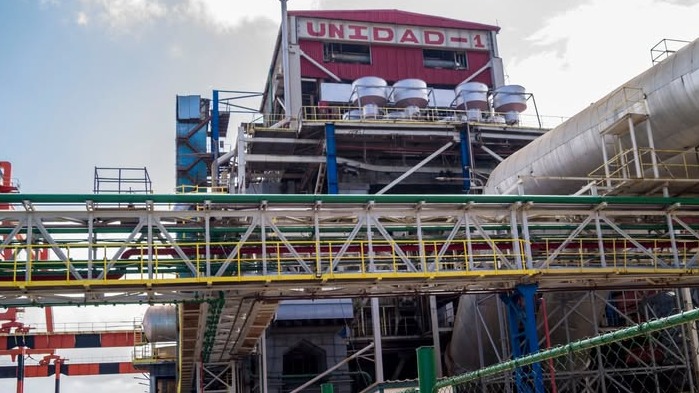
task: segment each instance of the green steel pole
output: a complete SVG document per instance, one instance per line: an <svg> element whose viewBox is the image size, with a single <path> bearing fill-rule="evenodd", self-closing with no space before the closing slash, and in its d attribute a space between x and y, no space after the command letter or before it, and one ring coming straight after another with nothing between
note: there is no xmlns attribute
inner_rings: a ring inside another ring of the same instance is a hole
<svg viewBox="0 0 699 393"><path fill-rule="evenodd" d="M430 346L425 346L417 348L418 373L419 385L419 392L422 393L432 392L436 382L436 374L434 358L434 348Z"/></svg>
<svg viewBox="0 0 699 393"><path fill-rule="evenodd" d="M332 393L334 392L333 385L332 383L323 383L325 384L321 384L321 393Z"/></svg>

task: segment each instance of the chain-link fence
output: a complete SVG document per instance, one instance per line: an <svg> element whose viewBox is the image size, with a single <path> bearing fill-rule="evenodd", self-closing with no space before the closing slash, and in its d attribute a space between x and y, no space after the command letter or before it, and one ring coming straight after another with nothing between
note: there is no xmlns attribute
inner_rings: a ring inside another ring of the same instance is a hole
<svg viewBox="0 0 699 393"><path fill-rule="evenodd" d="M696 353L690 339L690 332L699 316L699 308L612 331L590 338L576 341L481 369L438 381L433 389L433 393L490 392L542 393L585 392L623 393L650 392L661 393L697 391L692 371Z"/></svg>

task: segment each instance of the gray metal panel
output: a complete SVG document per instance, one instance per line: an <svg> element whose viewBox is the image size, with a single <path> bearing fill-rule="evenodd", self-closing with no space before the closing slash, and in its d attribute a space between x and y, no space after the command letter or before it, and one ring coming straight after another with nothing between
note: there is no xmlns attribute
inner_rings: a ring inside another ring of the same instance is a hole
<svg viewBox="0 0 699 393"><path fill-rule="evenodd" d="M320 90L320 100L323 101L333 103L349 103L352 93L352 87L350 84L334 83L321 83Z"/></svg>
<svg viewBox="0 0 699 393"><path fill-rule="evenodd" d="M290 300L281 302L277 311L275 320L321 319L349 319L353 318L353 308L351 299L319 299L315 300Z"/></svg>
<svg viewBox="0 0 699 393"><path fill-rule="evenodd" d="M428 106L433 107L440 107L449 108L454 102L455 98L455 94L453 90L443 89L432 89L432 94L430 94Z"/></svg>
<svg viewBox="0 0 699 393"><path fill-rule="evenodd" d="M498 57L494 57L490 59L491 63L491 74L493 82L493 88L497 88L505 84L504 73L504 68L502 59Z"/></svg>

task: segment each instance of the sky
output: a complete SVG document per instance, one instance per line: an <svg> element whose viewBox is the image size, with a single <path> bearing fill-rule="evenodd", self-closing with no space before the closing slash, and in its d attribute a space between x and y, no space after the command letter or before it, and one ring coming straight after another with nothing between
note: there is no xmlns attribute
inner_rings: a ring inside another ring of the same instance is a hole
<svg viewBox="0 0 699 393"><path fill-rule="evenodd" d="M281 17L278 0L235 1L226 0L0 0L0 159L13 163L13 174L24 193L92 193L94 167L147 167L156 193L173 193L175 173L175 95L198 94L210 97L212 89L262 91ZM693 40L699 37L699 0L544 0L532 3L519 0L479 1L288 0L288 9L399 9L501 26L498 43L508 83L522 85L534 94L540 114L569 117L650 66L650 48L664 38ZM63 378L65 392L82 393L93 390L97 380L102 392L132 393L146 390L133 376L117 377ZM92 308L55 311L58 321L103 320L115 314L128 321L141 310L129 309L117 313ZM27 391L49 391L53 380L37 378L27 381ZM10 391L15 381L0 381L0 391Z"/></svg>

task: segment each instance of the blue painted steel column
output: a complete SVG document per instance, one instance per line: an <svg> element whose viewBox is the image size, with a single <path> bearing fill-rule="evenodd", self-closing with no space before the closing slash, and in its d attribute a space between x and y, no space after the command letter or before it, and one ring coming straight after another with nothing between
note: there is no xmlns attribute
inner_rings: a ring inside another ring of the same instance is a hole
<svg viewBox="0 0 699 393"><path fill-rule="evenodd" d="M335 127L334 123L325 123L326 145L326 174L328 190L328 194L338 194L339 190L337 164L335 132Z"/></svg>
<svg viewBox="0 0 699 393"><path fill-rule="evenodd" d="M509 333L513 359L539 351L538 338L536 323L536 297L537 284L524 284L515 286L515 291L508 295L504 294L500 297L507 309ZM544 393L543 375L540 363L535 363L530 366L517 368L515 372L515 381L518 393Z"/></svg>
<svg viewBox="0 0 699 393"><path fill-rule="evenodd" d="M466 127L460 131L460 141L461 163L462 174L463 180L463 191L468 192L471 186L470 169L471 164L470 153L470 140L469 136L468 127L467 125Z"/></svg>
<svg viewBox="0 0 699 393"><path fill-rule="evenodd" d="M219 90L213 90L213 95L211 127L212 128L211 133L212 144L211 149L214 160L218 158L219 152L219 94Z"/></svg>

